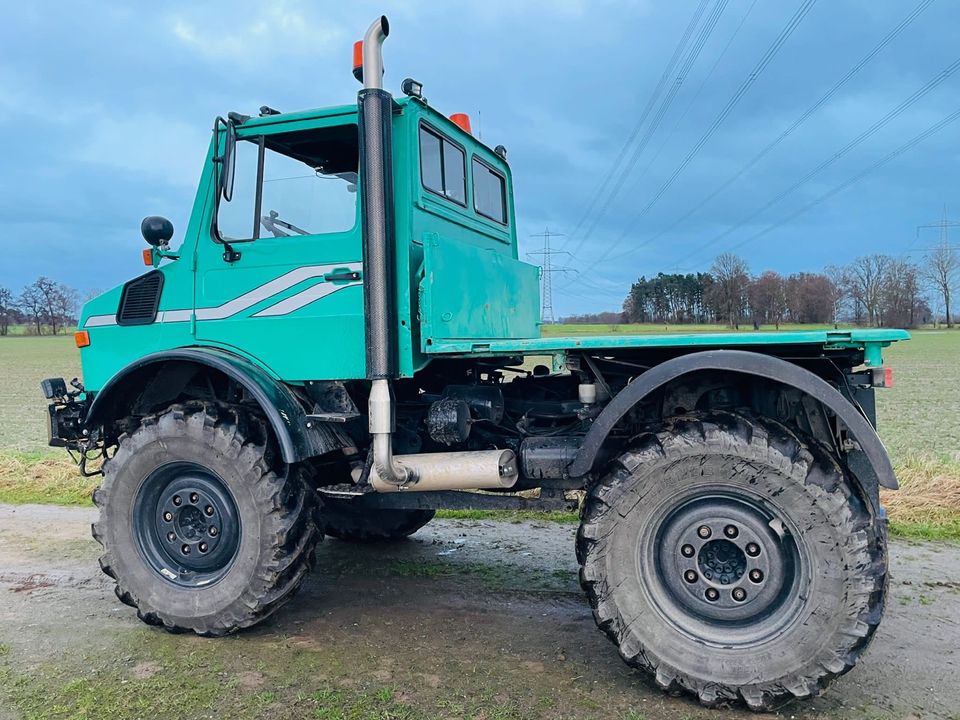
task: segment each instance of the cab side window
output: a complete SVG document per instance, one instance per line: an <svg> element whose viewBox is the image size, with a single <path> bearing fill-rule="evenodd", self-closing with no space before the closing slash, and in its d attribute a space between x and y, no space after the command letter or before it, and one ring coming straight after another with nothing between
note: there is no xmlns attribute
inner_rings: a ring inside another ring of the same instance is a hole
<svg viewBox="0 0 960 720"><path fill-rule="evenodd" d="M477 213L502 224L506 224L507 220L506 209L506 187L505 178L498 172L484 162L475 157L472 161L473 186L474 190L474 206Z"/></svg>
<svg viewBox="0 0 960 720"><path fill-rule="evenodd" d="M421 180L424 188L461 205L466 205L466 187L465 154L463 149L444 137L422 125L420 131L420 152Z"/></svg>

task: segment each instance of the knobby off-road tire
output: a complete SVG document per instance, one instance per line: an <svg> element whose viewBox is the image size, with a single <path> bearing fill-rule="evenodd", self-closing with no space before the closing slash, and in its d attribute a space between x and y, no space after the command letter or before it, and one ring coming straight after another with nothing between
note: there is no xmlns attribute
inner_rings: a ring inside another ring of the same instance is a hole
<svg viewBox="0 0 960 720"><path fill-rule="evenodd" d="M93 526L93 536L103 547L101 569L116 581L116 593L121 601L136 608L141 620L174 632L191 631L204 636L221 636L252 625L268 617L292 597L312 565L316 543L322 536L315 520L315 494L306 481L307 469L293 465L278 473L261 426L244 414L217 406L194 403L173 406L156 415L145 417L135 430L121 436L116 454L105 464L103 485L93 495L101 516Z"/></svg>
<svg viewBox="0 0 960 720"><path fill-rule="evenodd" d="M721 413L675 418L658 431L642 435L587 496L577 540L581 583L589 598L598 625L618 647L624 661L653 675L661 689L693 693L708 707L742 699L752 710L769 710L783 700L817 695L832 679L851 669L867 646L881 618L887 582L886 536L883 524L873 519L834 459L812 440L803 441L780 424Z"/></svg>
<svg viewBox="0 0 960 720"><path fill-rule="evenodd" d="M391 510L367 509L352 500L323 497L320 502L319 515L321 527L325 534L344 541L359 542L374 542L393 541L403 539L414 533L429 522L435 515L435 510Z"/></svg>

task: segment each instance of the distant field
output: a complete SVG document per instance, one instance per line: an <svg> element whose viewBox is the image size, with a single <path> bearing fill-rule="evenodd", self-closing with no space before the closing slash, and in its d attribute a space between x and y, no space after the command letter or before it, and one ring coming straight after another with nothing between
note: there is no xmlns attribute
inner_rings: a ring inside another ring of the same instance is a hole
<svg viewBox="0 0 960 720"><path fill-rule="evenodd" d="M915 331L913 340L892 346L885 351L885 362L895 370L895 387L877 391L880 435L891 453L904 491L886 495L884 499L895 521L909 521L910 526L900 526L900 533L943 536L944 523L950 528L946 535L960 539L960 331ZM46 448L45 404L38 385L43 377L60 376L69 379L80 375L79 358L71 336L49 337L19 336L0 338L0 501L22 501L31 499L54 501L82 500L96 482L78 483L63 454ZM553 325L545 327L545 334L652 333L724 332L716 326ZM810 326L785 326L781 329L815 329Z"/></svg>
<svg viewBox="0 0 960 720"><path fill-rule="evenodd" d="M47 377L63 377L68 380L80 376L79 354L71 334L67 336L20 336L0 338L0 449L11 449L27 451L44 447L46 442L46 405L40 390L40 381Z"/></svg>

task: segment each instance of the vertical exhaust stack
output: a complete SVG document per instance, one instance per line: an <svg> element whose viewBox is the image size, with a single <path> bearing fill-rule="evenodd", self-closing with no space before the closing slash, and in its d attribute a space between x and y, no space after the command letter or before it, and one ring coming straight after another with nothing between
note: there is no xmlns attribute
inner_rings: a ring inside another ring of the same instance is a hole
<svg viewBox="0 0 960 720"><path fill-rule="evenodd" d="M364 283L366 361L367 377L371 382L368 410L369 428L373 443L373 464L369 479L377 491L469 489L502 489L512 487L517 480L518 470L514 452L507 450L427 454L393 458L392 435L395 423L390 380L396 376L396 314L394 304L395 205L392 172L392 96L382 89L382 43L389 33L388 19L382 15L368 29L361 45L363 87L358 96L359 119Z"/></svg>
<svg viewBox="0 0 960 720"><path fill-rule="evenodd" d="M392 168L392 96L382 89L382 44L390 32L386 16L380 16L367 30L362 43L362 75L363 87L358 96L360 147L364 287L366 364L367 377L372 381L369 403L369 430L373 439L375 470L385 482L400 485L413 479L408 470L393 459L391 437L394 427L390 379L396 375L396 349L394 299L394 254L395 240Z"/></svg>

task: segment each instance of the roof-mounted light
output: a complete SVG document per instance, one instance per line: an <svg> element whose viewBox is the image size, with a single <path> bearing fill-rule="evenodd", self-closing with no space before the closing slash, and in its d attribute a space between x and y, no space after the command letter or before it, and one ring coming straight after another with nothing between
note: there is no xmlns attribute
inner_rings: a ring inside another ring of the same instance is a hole
<svg viewBox="0 0 960 720"><path fill-rule="evenodd" d="M419 99L424 100L422 93L423 88L423 84L411 78L407 78L402 82L401 89L404 95Z"/></svg>
<svg viewBox="0 0 960 720"><path fill-rule="evenodd" d="M363 44L362 40L357 40L353 46L353 64L352 71L355 78L360 82L362 82L363 72Z"/></svg>
<svg viewBox="0 0 960 720"><path fill-rule="evenodd" d="M472 131L469 116L464 113L454 113L448 117L452 122L465 132L472 135Z"/></svg>

